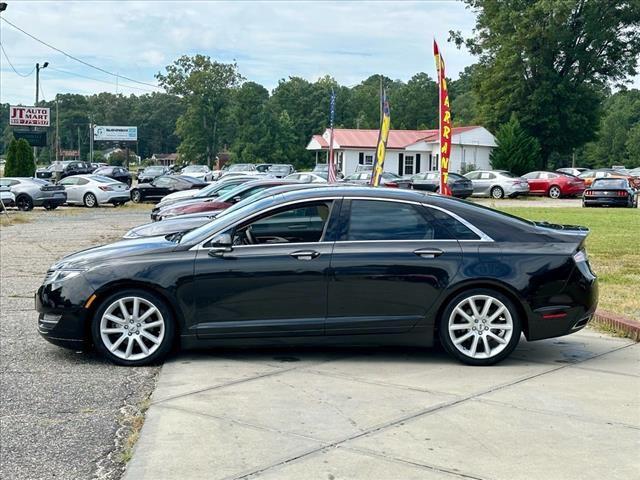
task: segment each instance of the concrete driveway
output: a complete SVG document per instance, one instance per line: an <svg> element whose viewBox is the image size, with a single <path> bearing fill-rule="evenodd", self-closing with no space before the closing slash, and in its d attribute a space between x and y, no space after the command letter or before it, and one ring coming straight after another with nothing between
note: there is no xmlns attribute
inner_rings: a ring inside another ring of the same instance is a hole
<svg viewBox="0 0 640 480"><path fill-rule="evenodd" d="M490 368L472 368L453 362L442 351L399 348L233 350L178 355L163 366L141 436L125 475L125 480L200 479L410 479L472 478L477 479L626 479L640 476L640 345L588 331L567 337L531 343L523 341L509 360Z"/></svg>

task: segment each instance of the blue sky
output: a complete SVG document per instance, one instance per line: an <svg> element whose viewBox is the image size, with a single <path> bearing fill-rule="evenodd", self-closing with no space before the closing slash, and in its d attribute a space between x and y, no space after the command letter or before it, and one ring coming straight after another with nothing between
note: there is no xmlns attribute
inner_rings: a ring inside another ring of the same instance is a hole
<svg viewBox="0 0 640 480"><path fill-rule="evenodd" d="M39 38L88 62L120 75L155 84L154 75L182 54L206 54L219 61L236 61L243 76L272 90L280 79L295 75L313 80L328 73L344 85L355 85L373 73L381 73L395 79L407 80L417 72L424 71L433 76L432 38L437 38L444 53L449 76L456 78L461 70L476 60L464 50L458 50L446 41L450 28L470 35L475 19L474 13L457 1L336 2L252 1L219 2L207 1L182 2L160 1L9 1L8 9L2 14L6 19ZM36 62L48 61L51 67L41 72L42 98L49 100L59 91L87 94L103 91L140 94L153 89L119 79L99 72L69 59L15 30L4 22L0 22L0 40L14 67L22 74L29 74ZM33 104L35 89L34 75L24 78L16 75L2 55L0 67L0 102Z"/></svg>

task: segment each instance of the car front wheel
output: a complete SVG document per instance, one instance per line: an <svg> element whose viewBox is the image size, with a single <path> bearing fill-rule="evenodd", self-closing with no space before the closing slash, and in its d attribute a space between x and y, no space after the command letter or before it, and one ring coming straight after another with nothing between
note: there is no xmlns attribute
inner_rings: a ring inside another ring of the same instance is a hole
<svg viewBox="0 0 640 480"><path fill-rule="evenodd" d="M521 332L521 323L516 309L512 302L505 296L498 292L484 289L473 289L458 295L449 302L442 315L439 326L439 334L442 344L449 353L460 361L469 365L484 366L495 364L507 357L515 348L518 344Z"/></svg>
<svg viewBox="0 0 640 480"><path fill-rule="evenodd" d="M97 206L98 202L96 196L92 193L87 193L84 197L84 205L87 207L92 208Z"/></svg>
<svg viewBox="0 0 640 480"><path fill-rule="evenodd" d="M142 200L142 196L139 190L136 189L131 191L131 200L135 203L140 203Z"/></svg>
<svg viewBox="0 0 640 480"><path fill-rule="evenodd" d="M550 198L557 199L561 197L561 191L559 187L557 186L552 186L549 190L548 194Z"/></svg>
<svg viewBox="0 0 640 480"><path fill-rule="evenodd" d="M165 302L155 295L144 290L132 289L119 291L104 300L94 316L91 332L93 341L96 348L101 354L114 363L126 366L139 366L154 363L165 357L171 349L174 333L174 326L172 314Z"/></svg>
<svg viewBox="0 0 640 480"><path fill-rule="evenodd" d="M504 196L504 190L500 187L493 187L491 190L491 197L493 197L495 199L502 199Z"/></svg>

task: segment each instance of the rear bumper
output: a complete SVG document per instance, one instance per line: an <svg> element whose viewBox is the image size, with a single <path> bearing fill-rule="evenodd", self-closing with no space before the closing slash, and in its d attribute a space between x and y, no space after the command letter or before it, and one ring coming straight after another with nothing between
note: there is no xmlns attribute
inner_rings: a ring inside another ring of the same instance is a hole
<svg viewBox="0 0 640 480"><path fill-rule="evenodd" d="M507 196L511 196L524 195L529 194L530 190L529 186L530 185L527 184L523 185L514 185L506 186L505 189L505 195Z"/></svg>
<svg viewBox="0 0 640 480"><path fill-rule="evenodd" d="M125 191L101 192L98 196L98 201L100 204L109 203L126 202L130 201L130 194L129 189Z"/></svg>
<svg viewBox="0 0 640 480"><path fill-rule="evenodd" d="M583 201L586 205L603 206L627 206L629 201L627 197L600 197L590 198L584 197Z"/></svg>
<svg viewBox="0 0 640 480"><path fill-rule="evenodd" d="M533 305L534 309L529 315L528 321L527 340L531 341L561 336L577 332L587 325L595 313L598 303L599 288L596 276L587 277L577 267L573 272L563 291L557 295Z"/></svg>
<svg viewBox="0 0 640 480"><path fill-rule="evenodd" d="M67 200L67 195L65 191L52 191L48 192L42 192L38 197L33 199L34 206L41 206L47 204L58 206L63 205Z"/></svg>

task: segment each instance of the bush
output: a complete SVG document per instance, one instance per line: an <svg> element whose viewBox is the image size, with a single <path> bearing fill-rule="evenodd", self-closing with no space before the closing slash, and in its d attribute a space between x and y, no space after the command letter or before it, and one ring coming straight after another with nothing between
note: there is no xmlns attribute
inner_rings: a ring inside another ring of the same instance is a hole
<svg viewBox="0 0 640 480"><path fill-rule="evenodd" d="M541 161L540 150L540 145L537 139L526 133L516 118L513 116L508 122L500 126L496 135L496 141L498 146L491 152L490 160L492 168L498 170L506 170L518 175L522 175L532 171L538 169Z"/></svg>
<svg viewBox="0 0 640 480"><path fill-rule="evenodd" d="M8 146L4 175L8 177L33 177L35 173L35 166L34 164L32 148L25 139L15 140L14 138Z"/></svg>

